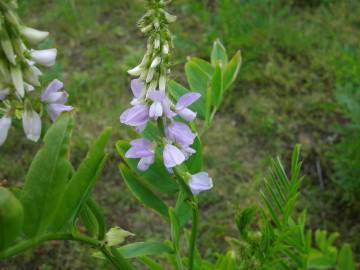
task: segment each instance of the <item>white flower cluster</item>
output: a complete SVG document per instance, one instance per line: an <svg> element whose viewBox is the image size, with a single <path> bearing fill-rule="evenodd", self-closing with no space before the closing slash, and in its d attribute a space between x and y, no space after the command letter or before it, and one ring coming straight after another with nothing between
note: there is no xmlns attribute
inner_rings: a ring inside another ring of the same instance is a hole
<svg viewBox="0 0 360 270"><path fill-rule="evenodd" d="M50 67L54 65L56 60L57 52L56 48L41 50L35 50L29 46L36 46L47 38L49 33L44 31L40 31L23 25L15 11L17 7L16 1L6 1L2 0L0 3L0 35L1 39L0 44L0 104L0 145L2 145L6 139L13 118L22 119L24 131L28 139L36 142L40 138L41 132L41 122L40 113L44 105L46 105L50 116L58 115L61 111L70 110L70 106L65 106L64 104L67 98L66 92L58 92L59 99L50 101L40 98L39 91L35 91L41 87L40 78L42 72L38 67Z"/></svg>

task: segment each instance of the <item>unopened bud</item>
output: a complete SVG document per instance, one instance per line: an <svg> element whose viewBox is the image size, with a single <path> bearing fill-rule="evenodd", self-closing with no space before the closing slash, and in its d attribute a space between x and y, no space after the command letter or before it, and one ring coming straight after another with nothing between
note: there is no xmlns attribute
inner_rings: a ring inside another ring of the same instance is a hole
<svg viewBox="0 0 360 270"><path fill-rule="evenodd" d="M151 65L151 68L155 68L160 64L162 59L160 58L162 57L156 56Z"/></svg>
<svg viewBox="0 0 360 270"><path fill-rule="evenodd" d="M166 87L166 77L162 75L161 77L160 75L159 84L159 90L164 91L165 91Z"/></svg>
<svg viewBox="0 0 360 270"><path fill-rule="evenodd" d="M141 65L137 66L134 68L128 71L128 75L129 74L133 76L139 76L142 72L143 71L141 67L139 66Z"/></svg>
<svg viewBox="0 0 360 270"><path fill-rule="evenodd" d="M24 97L25 90L24 89L24 83L22 73L20 67L11 67L11 75L12 81L16 90L17 95L20 97Z"/></svg>
<svg viewBox="0 0 360 270"><path fill-rule="evenodd" d="M37 44L43 41L48 37L49 33L50 32L42 31L33 28L27 27L22 27L20 30L21 34L31 43L33 44Z"/></svg>
<svg viewBox="0 0 360 270"><path fill-rule="evenodd" d="M14 50L11 41L8 39L3 39L5 40L1 40L1 45L6 56L9 62L13 64L14 65L16 65Z"/></svg>
<svg viewBox="0 0 360 270"><path fill-rule="evenodd" d="M148 84L153 78L155 73L155 69L154 68L150 68L147 74L146 81Z"/></svg>
<svg viewBox="0 0 360 270"><path fill-rule="evenodd" d="M123 243L127 237L132 236L134 236L134 234L123 229L119 227L113 227L115 228L111 228L106 234L106 239L107 245L111 247L113 246L117 246Z"/></svg>

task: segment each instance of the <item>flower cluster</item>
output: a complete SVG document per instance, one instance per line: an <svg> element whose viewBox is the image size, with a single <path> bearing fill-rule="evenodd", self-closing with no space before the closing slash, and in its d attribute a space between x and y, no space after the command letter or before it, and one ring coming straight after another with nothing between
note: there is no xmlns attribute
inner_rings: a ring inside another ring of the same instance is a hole
<svg viewBox="0 0 360 270"><path fill-rule="evenodd" d="M37 45L46 39L50 33L41 31L23 25L15 12L17 5L15 0L11 1L0 1L0 34L1 38L0 59L0 117L0 145L2 145L6 139L13 118L22 119L24 131L28 139L36 142L40 138L41 132L41 119L39 115L45 105L53 122L61 112L72 110L72 107L64 105L67 100L67 93L64 91L60 91L64 85L58 80L53 81L43 92L40 98L38 89L42 87L40 80L42 72L38 67L50 67L54 65L58 51L54 48L50 49L38 50L30 48L30 46Z"/></svg>
<svg viewBox="0 0 360 270"><path fill-rule="evenodd" d="M159 140L153 142L144 138L137 139L132 141L130 149L126 153L127 158L141 159L138 164L138 169L145 172L155 161L155 157L156 149L160 149L162 153L162 157L165 167L171 172L173 168L181 164L197 151L192 147L197 135L190 128L187 122L192 121L196 118L197 113L188 108L202 96L198 93L194 92L190 92L184 95L177 100L172 100L169 95L167 89L167 82L170 71L169 57L170 51L173 47L171 35L167 26L177 18L164 10L166 2L162 0L151 0L149 4L149 10L141 19L138 24L142 32L148 36L147 49L144 57L139 65L129 71L129 74L138 78L131 80L131 89L134 97L131 103L132 107L123 112L120 117L120 122L130 126L135 127L138 132L143 132L150 121L157 123L162 136ZM212 188L212 179L205 173L200 173L200 175L194 175L191 179L195 180L188 183L194 194Z"/></svg>

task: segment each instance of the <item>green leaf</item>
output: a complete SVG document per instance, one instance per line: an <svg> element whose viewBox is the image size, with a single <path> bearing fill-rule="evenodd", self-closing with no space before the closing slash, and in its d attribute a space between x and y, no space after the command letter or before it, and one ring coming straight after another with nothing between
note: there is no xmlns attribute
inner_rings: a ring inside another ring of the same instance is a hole
<svg viewBox="0 0 360 270"><path fill-rule="evenodd" d="M165 168L161 159L157 156L155 157L155 161L146 172L142 172L137 169L137 165L139 161L138 159L126 159L125 154L130 147L130 144L126 141L121 140L116 143L116 148L119 154L122 159L131 169L133 171L140 175L151 187L160 192L173 194L178 191L178 187L175 180L171 176Z"/></svg>
<svg viewBox="0 0 360 270"><path fill-rule="evenodd" d="M164 268L159 264L153 260L146 256L141 256L143 257L139 257L139 260L144 264L151 270L164 270Z"/></svg>
<svg viewBox="0 0 360 270"><path fill-rule="evenodd" d="M171 226L171 237L173 245L175 250L179 250L180 246L180 227L179 220L174 209L173 208L169 208L169 214Z"/></svg>
<svg viewBox="0 0 360 270"><path fill-rule="evenodd" d="M338 270L355 270L355 265L354 263L352 251L350 245L346 244L344 244L341 249L339 254L338 263Z"/></svg>
<svg viewBox="0 0 360 270"><path fill-rule="evenodd" d="M177 200L175 210L176 216L178 217L179 223L179 224L181 227L187 224L187 223L190 219L192 216L192 208L190 204L187 199L187 194L184 193L184 191L180 191Z"/></svg>
<svg viewBox="0 0 360 270"><path fill-rule="evenodd" d="M228 64L224 67L223 72L223 81L224 91L228 90L233 83L235 82L236 78L237 77L241 67L242 61L241 53L242 52L238 51Z"/></svg>
<svg viewBox="0 0 360 270"><path fill-rule="evenodd" d="M23 224L24 215L23 212L23 207L20 202L13 193L9 190L5 188L0 186L0 251L10 246L14 241L20 235Z"/></svg>
<svg viewBox="0 0 360 270"><path fill-rule="evenodd" d="M192 146L193 149L196 150L196 153L190 156L190 157L185 163L190 173L193 174L197 173L201 171L202 171L203 165L203 160L202 147L201 142L199 137L197 136L195 139L194 143Z"/></svg>
<svg viewBox="0 0 360 270"><path fill-rule="evenodd" d="M220 66L221 65L217 65L212 79L212 101L213 105L217 108L219 108L221 104L223 96L223 79L222 70Z"/></svg>
<svg viewBox="0 0 360 270"><path fill-rule="evenodd" d="M336 263L336 255L335 257L331 254L325 254L315 249L312 249L309 254L308 262L307 263L307 267L311 269L328 269L334 267Z"/></svg>
<svg viewBox="0 0 360 270"><path fill-rule="evenodd" d="M215 269L220 270L236 270L236 259L234 251L228 251L225 256L222 256L219 258L217 263Z"/></svg>
<svg viewBox="0 0 360 270"><path fill-rule="evenodd" d="M160 242L150 241L146 242L137 242L126 245L116 249L127 259L145 256L156 255L160 255L164 253L173 253L173 251L169 246L164 244Z"/></svg>
<svg viewBox="0 0 360 270"><path fill-rule="evenodd" d="M70 167L67 158L71 131L73 126L73 121L70 115L66 113L59 117L57 121L49 130L44 138L45 144L43 148L38 152L33 161L28 172L22 194L21 201L24 208L24 232L29 237L43 234L47 229L53 219L55 212L62 198L70 172Z"/></svg>
<svg viewBox="0 0 360 270"><path fill-rule="evenodd" d="M80 219L82 223L85 227L88 233L93 237L97 237L99 232L99 225L97 220L95 216L88 205L87 206L87 202L82 208L79 214Z"/></svg>
<svg viewBox="0 0 360 270"><path fill-rule="evenodd" d="M248 240L248 228L253 220L257 213L257 209L254 207L250 207L252 208L247 208L242 211L236 218L236 224L242 238L246 240L247 238Z"/></svg>
<svg viewBox="0 0 360 270"><path fill-rule="evenodd" d="M205 96L211 78L208 77L207 73L203 70L194 62L190 60L190 61L186 63L185 67L185 71L190 88L193 91L198 92Z"/></svg>
<svg viewBox="0 0 360 270"><path fill-rule="evenodd" d="M228 62L228 58L227 53L225 48L219 39L217 39L214 43L211 55L211 63L214 67L219 64L221 66L225 66Z"/></svg>
<svg viewBox="0 0 360 270"><path fill-rule="evenodd" d="M81 208L88 199L95 184L104 166L107 156L105 153L105 147L111 135L111 129L109 128L102 133L91 147L85 159L83 160L78 169L67 184L61 203L58 208L53 222L53 226L54 230L58 230L62 228L70 222L73 222L78 215Z"/></svg>
<svg viewBox="0 0 360 270"><path fill-rule="evenodd" d="M162 215L166 219L168 219L168 208L164 202L157 196L146 186L141 178L133 173L126 165L122 163L119 167L122 176L126 184L131 191L138 200L145 205L153 209Z"/></svg>
<svg viewBox="0 0 360 270"><path fill-rule="evenodd" d="M171 80L168 84L172 98L175 100L177 100L183 95L191 91L184 87L180 84L175 81ZM203 120L205 119L205 99L206 97L203 93L202 95L199 100L198 100L188 108L196 112L197 112L197 117Z"/></svg>
<svg viewBox="0 0 360 270"><path fill-rule="evenodd" d="M202 71L208 76L208 80L209 79L213 77L214 70L215 70L213 66L208 62L202 59L195 57L191 57L191 61L197 64Z"/></svg>

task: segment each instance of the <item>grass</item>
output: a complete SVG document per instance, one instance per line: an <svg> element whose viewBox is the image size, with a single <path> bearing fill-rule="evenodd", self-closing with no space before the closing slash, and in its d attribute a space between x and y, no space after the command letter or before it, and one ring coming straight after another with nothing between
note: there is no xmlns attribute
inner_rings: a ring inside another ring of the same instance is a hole
<svg viewBox="0 0 360 270"><path fill-rule="evenodd" d="M201 250L204 255L227 247L225 238L236 235L233 217L238 209L257 203L260 182L267 171L269 158L275 155L281 155L288 159L294 144L300 142L303 146L304 172L307 176L303 188L303 199L301 205L309 208L312 227L341 232L341 241L348 241L360 255L360 242L356 237L360 223L357 204L349 204L344 193L331 180L334 173L332 162L326 154L340 135L336 126L344 124L343 109L335 100L335 90L344 73L358 86L359 70L351 55L360 56L360 48L358 40L360 4L355 1L264 1L222 0L212 1L181 0L174 2L172 9L180 18L173 28L177 52L174 58L175 78L184 82L183 65L188 54L208 58L213 40L218 37L223 41L231 55L239 48L243 51L244 61L237 84L226 98L225 103L204 141L207 167L215 180L215 190L201 197ZM75 105L78 110L72 157L76 164L85 154L88 145L105 126L114 126L113 144L117 139L131 136L129 130L119 124L118 117L130 101L129 79L125 71L138 62L144 50L145 41L134 25L144 11L144 0L103 1L87 0L20 1L23 20L29 25L50 31L51 39L48 45L55 45L59 51L58 65L43 80L48 81L55 77L63 79L70 94L70 103ZM96 198L105 209L109 225L118 225L137 234L134 239L163 238L167 233L167 228L158 222L156 214L142 208L127 191L117 171L118 158L110 144L111 159L96 188ZM53 243L6 263L0 263L1 269L108 269L91 257L91 250L71 243ZM20 127L11 129L12 136L1 150L0 179L6 179L12 185L21 185L26 169L39 146L25 141Z"/></svg>

